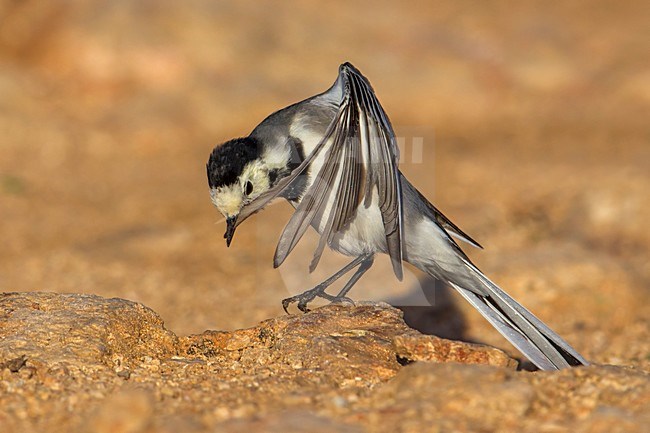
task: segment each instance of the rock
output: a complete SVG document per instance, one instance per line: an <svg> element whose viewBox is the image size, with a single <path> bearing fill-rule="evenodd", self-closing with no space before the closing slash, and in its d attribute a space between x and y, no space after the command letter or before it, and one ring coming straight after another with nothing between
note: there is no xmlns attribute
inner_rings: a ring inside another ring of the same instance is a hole
<svg viewBox="0 0 650 433"><path fill-rule="evenodd" d="M513 369L517 367L518 363L504 352L498 349L484 345L464 343L444 339L430 335L426 336L419 334L398 336L394 338L395 351L400 358L410 361L426 361L443 363L448 362L456 362L468 364L481 364L505 367Z"/></svg>
<svg viewBox="0 0 650 433"><path fill-rule="evenodd" d="M251 328L227 332L214 330L177 339L154 311L134 302L88 295L40 293L4 293L0 299L0 416L4 432L64 430L74 432L121 432L125 433L231 431L363 431L392 432L505 430L600 431L639 431L648 421L647 408L650 401L650 377L639 369L603 366L534 373L513 370L516 362L497 349L423 335L404 324L401 312L385 304L329 305L306 314L278 316Z"/></svg>
<svg viewBox="0 0 650 433"><path fill-rule="evenodd" d="M93 295L41 293L3 293L0 297L0 309L2 313L3 339L0 345L0 360L21 357L27 359L32 363L44 363L51 367L74 368L81 366L97 368L105 366L118 368L139 363L141 358L145 356L157 358L173 356L176 350L177 337L163 327L163 322L157 314L141 304L121 299L108 299Z"/></svg>
<svg viewBox="0 0 650 433"><path fill-rule="evenodd" d="M534 394L533 387L511 370L479 365L463 366L456 364L416 363L405 367L395 379L385 384L359 405L367 411L367 421L375 431L390 431L383 426L398 425L398 418L404 422L400 431L406 432L435 431L485 431L515 428L532 405Z"/></svg>
<svg viewBox="0 0 650 433"><path fill-rule="evenodd" d="M372 431L392 431L389 426L399 425L402 432L441 431L608 431L642 431L650 418L647 408L650 401L650 381L647 373L610 366L597 366L569 369L558 372L518 372L490 366L449 364L415 363L402 369L394 379L382 385L356 407Z"/></svg>
<svg viewBox="0 0 650 433"><path fill-rule="evenodd" d="M235 359L244 367L252 368L258 365L266 365L270 360L299 372L316 370L320 372L319 380L327 380L342 386L354 384L361 381L373 384L394 376L400 368L392 340L401 335L414 334L425 337L406 326L402 319L401 312L389 306L363 305L352 308L340 305L331 305L314 310L304 315L286 315L264 321L256 327L227 333L221 332L210 332L181 339L181 352L191 357L198 355L207 359L215 358L220 360Z"/></svg>
<svg viewBox="0 0 650 433"><path fill-rule="evenodd" d="M5 368L14 373L18 372L26 363L26 358L24 354L14 359L10 359L0 364L0 370Z"/></svg>

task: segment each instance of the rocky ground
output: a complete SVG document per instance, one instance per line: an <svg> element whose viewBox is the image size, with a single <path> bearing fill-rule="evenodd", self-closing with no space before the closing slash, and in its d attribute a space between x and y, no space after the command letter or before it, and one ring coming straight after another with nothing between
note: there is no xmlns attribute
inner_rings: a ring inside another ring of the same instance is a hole
<svg viewBox="0 0 650 433"><path fill-rule="evenodd" d="M3 431L204 431L208 430L401 431L640 431L648 424L650 352L649 188L650 184L650 65L647 54L648 28L644 2L517 2L416 2L412 3L282 2L270 12L257 2L89 1L44 2L0 0L0 289L4 292L0 314L0 422ZM282 203L242 224L229 250L222 240L224 223L210 204L203 167L214 144L247 133L270 112L328 88L344 60L350 60L370 78L402 142L402 170L440 209L487 248L467 253L490 276L594 362L593 367L553 373L516 371L504 353L416 333L499 347L518 359L518 353L458 296L410 268L400 284L381 260L351 294L357 300L385 301L402 309L407 327L396 311L382 304L323 308L304 316L285 316L279 300L316 284L345 261L331 253L311 276L306 273L315 238L307 239L279 270L270 266L276 240L291 209Z"/></svg>
<svg viewBox="0 0 650 433"><path fill-rule="evenodd" d="M375 431L379 432L464 431L642 431L650 420L647 409L650 398L649 374L635 367L595 366L571 369L556 373L515 371L517 362L498 349L426 336L406 326L399 311L387 305L325 306L304 315L286 315L267 320L251 328L234 331L211 331L180 338L165 328L159 315L141 304L91 295L40 293L6 293L0 300L2 315L0 358L6 360L2 365L0 418L6 431L81 431L104 432L204 431Z"/></svg>

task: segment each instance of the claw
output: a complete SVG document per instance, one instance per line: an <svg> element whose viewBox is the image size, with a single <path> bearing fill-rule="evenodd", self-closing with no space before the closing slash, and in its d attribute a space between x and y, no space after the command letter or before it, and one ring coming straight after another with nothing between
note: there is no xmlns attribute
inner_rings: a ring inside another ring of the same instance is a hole
<svg viewBox="0 0 650 433"><path fill-rule="evenodd" d="M292 298L287 298L282 300L282 305L284 310L286 314L289 314L288 309L289 306L292 301L293 301Z"/></svg>
<svg viewBox="0 0 650 433"><path fill-rule="evenodd" d="M310 310L307 306L308 302L309 302L314 299L312 299L308 300L302 299L298 302L297 308L304 313L306 313L310 311Z"/></svg>
<svg viewBox="0 0 650 433"><path fill-rule="evenodd" d="M285 312L289 315L288 309L289 305L293 303L297 302L297 308L304 313L309 312L308 304L318 297L331 301L332 301L336 298L324 292L325 287L317 286L318 287L306 291L298 295L287 298L282 301L282 305Z"/></svg>
<svg viewBox="0 0 650 433"><path fill-rule="evenodd" d="M297 302L297 308L304 313L306 313L310 311L307 305L310 302L315 299L316 295L310 292L312 291L308 291L301 294L282 300L282 305L284 310L287 314L291 314L288 311L288 307L293 303Z"/></svg>

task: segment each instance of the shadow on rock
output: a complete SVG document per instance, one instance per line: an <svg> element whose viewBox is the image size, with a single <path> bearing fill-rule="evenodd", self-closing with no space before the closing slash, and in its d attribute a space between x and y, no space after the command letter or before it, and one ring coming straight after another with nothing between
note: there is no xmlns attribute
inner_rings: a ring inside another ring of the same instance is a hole
<svg viewBox="0 0 650 433"><path fill-rule="evenodd" d="M452 293L453 290L442 282L427 276L420 279L419 285L424 295L429 305L413 305L412 296L408 296L391 300L389 303L403 312L405 323L412 328L429 335L435 335L442 338L465 341L470 341L466 338L467 326L463 313L457 305L457 301Z"/></svg>

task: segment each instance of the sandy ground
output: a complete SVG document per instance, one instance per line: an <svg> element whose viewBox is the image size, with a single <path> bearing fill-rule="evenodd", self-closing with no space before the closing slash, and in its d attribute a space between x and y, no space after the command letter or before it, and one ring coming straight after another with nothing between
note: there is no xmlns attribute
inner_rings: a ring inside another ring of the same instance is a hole
<svg viewBox="0 0 650 433"><path fill-rule="evenodd" d="M180 336L210 329L236 329L281 314L280 300L331 273L344 261L331 253L311 278L306 269L314 243L306 244L278 271L270 266L276 240L291 210L287 204L274 205L242 226L229 250L223 242L224 223L209 201L204 165L213 146L230 138L245 135L270 112L326 89L335 80L338 64L349 59L370 78L402 141L402 170L443 211L487 249L468 251L480 268L595 362L650 367L649 333L650 145L650 65L647 53L649 34L644 2L569 2L561 6L538 2L414 2L400 7L394 2L287 2L264 8L257 2L165 1L0 2L0 286L3 291L47 291L96 294L142 302L159 313L168 327ZM385 300L408 307L407 316L419 329L514 350L456 295L447 292L411 269L400 285L381 264L351 293L356 299Z"/></svg>

